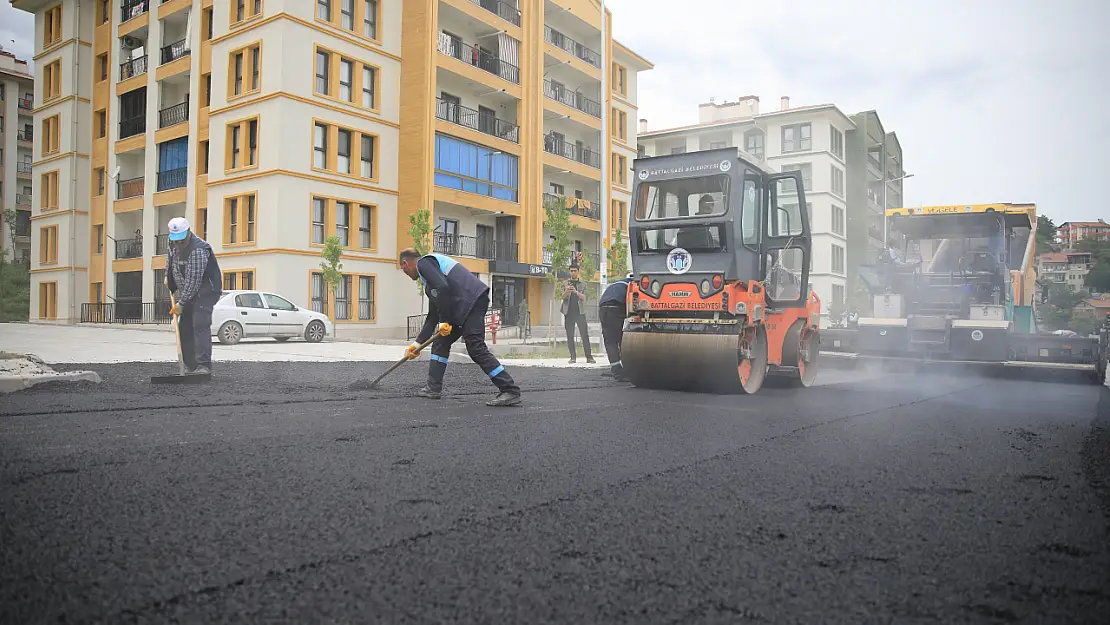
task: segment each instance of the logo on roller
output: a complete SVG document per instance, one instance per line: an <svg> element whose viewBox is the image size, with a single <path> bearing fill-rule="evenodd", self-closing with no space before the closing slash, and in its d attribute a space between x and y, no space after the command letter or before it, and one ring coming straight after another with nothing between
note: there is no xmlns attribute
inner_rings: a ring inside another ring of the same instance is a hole
<svg viewBox="0 0 1110 625"><path fill-rule="evenodd" d="M692 262L692 257L689 252L681 248L673 248L667 256L667 266L669 271L673 274L684 274L689 270Z"/></svg>
<svg viewBox="0 0 1110 625"><path fill-rule="evenodd" d="M977 329L971 333L971 337L974 341L978 341L982 340L984 335L982 331Z"/></svg>

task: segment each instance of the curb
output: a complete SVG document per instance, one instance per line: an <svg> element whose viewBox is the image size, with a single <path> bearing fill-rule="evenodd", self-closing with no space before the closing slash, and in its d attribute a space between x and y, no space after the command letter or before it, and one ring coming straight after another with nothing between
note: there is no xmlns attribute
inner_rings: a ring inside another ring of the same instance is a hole
<svg viewBox="0 0 1110 625"><path fill-rule="evenodd" d="M51 382L72 382L87 381L100 384L102 380L97 373L90 371L76 371L60 373L53 372L36 375L20 376L0 376L0 394L6 394L23 390L42 383Z"/></svg>

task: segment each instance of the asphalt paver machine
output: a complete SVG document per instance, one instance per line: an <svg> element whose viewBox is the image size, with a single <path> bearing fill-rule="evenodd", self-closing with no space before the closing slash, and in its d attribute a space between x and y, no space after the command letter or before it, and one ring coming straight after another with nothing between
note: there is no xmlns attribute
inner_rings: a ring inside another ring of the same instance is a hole
<svg viewBox="0 0 1110 625"><path fill-rule="evenodd" d="M639 158L634 161L634 183L629 235L634 280L630 285L621 360L627 377L637 387L724 393L756 393L769 374L784 377L801 386L810 386L817 375L821 302L808 286L811 249L810 224L800 172L770 173L742 157L736 148L726 148L692 153Z"/></svg>

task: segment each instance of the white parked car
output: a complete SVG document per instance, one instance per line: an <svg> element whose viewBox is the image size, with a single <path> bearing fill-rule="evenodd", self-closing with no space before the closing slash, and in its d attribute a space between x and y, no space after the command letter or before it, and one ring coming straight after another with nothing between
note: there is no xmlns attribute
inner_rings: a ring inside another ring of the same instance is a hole
<svg viewBox="0 0 1110 625"><path fill-rule="evenodd" d="M293 337L301 336L308 342L319 343L325 336L334 334L334 325L324 314L298 307L283 297L267 292L248 290L225 291L213 310L212 325L215 335L222 344L236 345L243 337L272 337L281 343Z"/></svg>

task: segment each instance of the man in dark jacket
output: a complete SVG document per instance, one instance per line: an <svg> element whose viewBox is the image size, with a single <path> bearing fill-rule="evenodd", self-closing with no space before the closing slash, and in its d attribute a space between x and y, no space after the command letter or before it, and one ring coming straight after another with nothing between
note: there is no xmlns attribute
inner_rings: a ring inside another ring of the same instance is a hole
<svg viewBox="0 0 1110 625"><path fill-rule="evenodd" d="M452 344L462 337L470 357L489 377L501 392L486 404L490 406L511 406L521 403L520 389L505 369L490 352L484 340L485 318L489 305L489 288L467 269L452 258L439 254L420 255L414 248L407 248L398 254L401 270L413 280L422 279L429 299L429 310L423 327L413 344L406 349L406 356L411 360L418 356L417 348L437 332L439 336L433 341L427 384L417 395L435 400L441 397L443 380Z"/></svg>
<svg viewBox="0 0 1110 625"><path fill-rule="evenodd" d="M175 296L175 303L170 313L178 316L178 326L183 360L189 372L210 374L212 363L211 329L213 308L222 295L222 274L216 258L210 245L192 232L188 221L183 216L169 220L168 226L170 243L167 262L166 285Z"/></svg>
<svg viewBox="0 0 1110 625"><path fill-rule="evenodd" d="M580 280L579 268L576 261L573 261L569 269L570 277L565 286L562 295L562 302L560 310L565 320L565 327L570 355L569 363L576 363L575 327L581 332L586 359L588 363L594 363L588 331L588 324L584 308L587 290L585 283Z"/></svg>
<svg viewBox="0 0 1110 625"><path fill-rule="evenodd" d="M624 380L623 369L621 362L621 343L623 336L623 327L627 312L627 294L628 286L632 280L631 272L626 278L616 281L608 286L599 299L599 315L604 343L610 364L612 375L619 380Z"/></svg>

